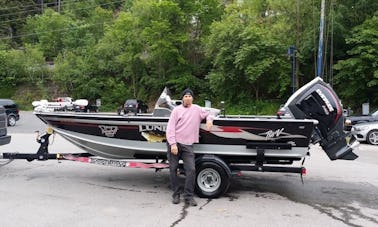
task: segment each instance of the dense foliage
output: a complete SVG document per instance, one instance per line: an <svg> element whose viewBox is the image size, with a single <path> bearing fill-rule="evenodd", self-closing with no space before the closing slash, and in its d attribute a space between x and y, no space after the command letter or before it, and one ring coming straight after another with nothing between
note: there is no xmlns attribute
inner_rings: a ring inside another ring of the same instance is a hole
<svg viewBox="0 0 378 227"><path fill-rule="evenodd" d="M223 99L231 112L260 114L273 112L291 95L292 59L287 55L288 47L296 45L297 88L315 77L321 0L192 0L74 0L14 1L0 0L0 96L14 98L26 106L34 99L49 98L66 95L76 98L101 99L105 109L113 110L128 98L136 97L153 103L164 87L168 87L177 99L184 88L189 87L195 91L197 103L209 98L216 105ZM373 107L378 106L378 59L378 4L376 0L329 0L326 5L326 22L323 79L333 85L345 105L357 109L366 101Z"/></svg>

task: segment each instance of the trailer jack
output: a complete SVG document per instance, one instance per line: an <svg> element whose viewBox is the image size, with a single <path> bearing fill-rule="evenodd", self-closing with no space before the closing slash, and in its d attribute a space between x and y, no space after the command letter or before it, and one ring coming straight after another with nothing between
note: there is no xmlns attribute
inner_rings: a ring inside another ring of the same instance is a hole
<svg viewBox="0 0 378 227"><path fill-rule="evenodd" d="M28 153L4 153L0 154L0 158L3 159L7 159L11 160L18 159L25 159L30 162L34 160L45 161L45 160L54 159L59 159L60 156L57 154L50 154L48 151L49 142L49 138L53 133L53 132L52 128L48 127L45 134L40 135L38 131L36 132L38 133L36 141L41 144L36 154Z"/></svg>

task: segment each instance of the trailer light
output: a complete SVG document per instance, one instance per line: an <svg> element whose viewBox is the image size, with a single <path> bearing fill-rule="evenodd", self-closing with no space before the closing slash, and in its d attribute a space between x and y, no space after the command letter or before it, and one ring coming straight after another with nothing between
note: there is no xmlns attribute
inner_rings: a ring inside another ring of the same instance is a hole
<svg viewBox="0 0 378 227"><path fill-rule="evenodd" d="M306 168L302 167L301 172L302 175L306 175L307 173L307 172Z"/></svg>

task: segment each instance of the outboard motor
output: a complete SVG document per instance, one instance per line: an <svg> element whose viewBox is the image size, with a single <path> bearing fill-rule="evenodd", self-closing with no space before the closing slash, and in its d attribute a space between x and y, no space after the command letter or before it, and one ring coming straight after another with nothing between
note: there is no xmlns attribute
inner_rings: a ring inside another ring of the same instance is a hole
<svg viewBox="0 0 378 227"><path fill-rule="evenodd" d="M301 88L290 97L285 106L296 119L315 119L319 122L315 126L314 133L314 137L318 137L313 142L320 142L321 146L331 160L341 159L348 160L355 160L358 156L353 153L353 149L358 146L359 143L353 136L348 143L347 142L345 133L343 130L344 119L342 106L338 97L331 87L320 78L318 77Z"/></svg>

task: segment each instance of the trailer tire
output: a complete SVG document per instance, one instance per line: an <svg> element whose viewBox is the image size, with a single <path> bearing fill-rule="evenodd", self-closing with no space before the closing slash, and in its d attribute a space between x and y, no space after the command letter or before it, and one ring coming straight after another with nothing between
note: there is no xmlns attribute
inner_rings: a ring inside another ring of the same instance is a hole
<svg viewBox="0 0 378 227"><path fill-rule="evenodd" d="M204 198L216 198L224 194L228 190L230 183L230 176L222 166L214 162L205 161L198 164L198 166L196 169L196 182L195 187L196 193L199 197Z"/></svg>

